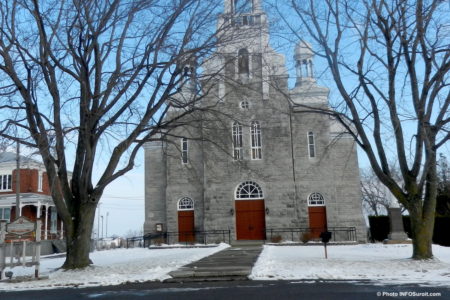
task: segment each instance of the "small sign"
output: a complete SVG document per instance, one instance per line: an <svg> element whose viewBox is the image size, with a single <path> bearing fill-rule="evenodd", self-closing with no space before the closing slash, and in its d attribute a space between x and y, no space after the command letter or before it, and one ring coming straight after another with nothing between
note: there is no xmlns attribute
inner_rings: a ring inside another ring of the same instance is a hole
<svg viewBox="0 0 450 300"><path fill-rule="evenodd" d="M14 221L8 224L7 225L6 229L7 233L18 235L20 236L35 231L36 226L34 222L32 222L26 218L24 217L19 217Z"/></svg>

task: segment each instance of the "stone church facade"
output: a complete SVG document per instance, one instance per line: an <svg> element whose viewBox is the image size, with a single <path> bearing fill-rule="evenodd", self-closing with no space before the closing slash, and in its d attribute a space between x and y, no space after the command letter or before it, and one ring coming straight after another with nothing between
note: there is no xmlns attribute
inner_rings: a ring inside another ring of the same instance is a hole
<svg viewBox="0 0 450 300"><path fill-rule="evenodd" d="M297 75L296 86L289 90L285 58L270 47L267 17L262 8L260 0L225 0L225 10L218 20L218 28L227 28L223 36L227 40L203 66L203 72L217 75L201 88L210 91L200 105L211 107L220 112L212 117L203 116L188 125L170 132L169 142L152 142L145 145L145 216L144 233L204 231L213 230L230 230L232 240L261 240L266 238L266 231L270 229L297 228L310 228L312 236L316 238L321 231L338 227L356 227L356 240L366 241L366 229L362 214L358 164L355 144L351 136L334 120L327 115L312 111L318 108L328 109L328 89L317 84L313 72L313 53L308 43L302 41L296 46L294 55L296 63ZM172 109L171 114L176 114L178 110ZM192 236L179 239L196 239Z"/></svg>

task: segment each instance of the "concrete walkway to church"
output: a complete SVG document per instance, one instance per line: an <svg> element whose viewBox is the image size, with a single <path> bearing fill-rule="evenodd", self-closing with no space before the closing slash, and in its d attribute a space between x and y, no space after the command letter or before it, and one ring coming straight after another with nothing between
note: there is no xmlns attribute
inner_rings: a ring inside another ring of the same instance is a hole
<svg viewBox="0 0 450 300"><path fill-rule="evenodd" d="M170 282L204 281L244 280L248 280L248 275L250 275L253 266L262 250L262 245L244 245L242 246L234 246L192 263L168 274L173 277L165 281Z"/></svg>

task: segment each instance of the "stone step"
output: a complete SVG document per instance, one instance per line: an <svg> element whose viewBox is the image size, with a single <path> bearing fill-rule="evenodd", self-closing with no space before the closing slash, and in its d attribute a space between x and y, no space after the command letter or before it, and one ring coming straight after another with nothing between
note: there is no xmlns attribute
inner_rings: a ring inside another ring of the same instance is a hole
<svg viewBox="0 0 450 300"><path fill-rule="evenodd" d="M239 276L235 275L237 276L225 276L213 277L215 276L209 277L185 277L181 278L179 277L166 279L164 282L169 283L174 283L195 282L201 282L222 281L247 281L249 280L247 276Z"/></svg>
<svg viewBox="0 0 450 300"><path fill-rule="evenodd" d="M231 242L231 246L236 247L253 246L259 246L263 245L265 241L263 240L236 240Z"/></svg>

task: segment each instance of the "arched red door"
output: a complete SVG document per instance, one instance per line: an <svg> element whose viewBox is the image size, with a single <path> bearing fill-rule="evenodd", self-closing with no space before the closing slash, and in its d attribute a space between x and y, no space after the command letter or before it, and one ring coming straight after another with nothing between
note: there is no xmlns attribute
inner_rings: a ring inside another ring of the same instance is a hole
<svg viewBox="0 0 450 300"><path fill-rule="evenodd" d="M314 207L310 207L308 208L309 216L309 225L311 232L312 238L319 238L321 232L325 231L327 227L326 208L325 206L316 206Z"/></svg>
<svg viewBox="0 0 450 300"><path fill-rule="evenodd" d="M235 200L236 214L236 228L237 240L265 240L265 209L264 200Z"/></svg>
<svg viewBox="0 0 450 300"><path fill-rule="evenodd" d="M262 190L258 184L252 181L247 181L242 183L237 187L235 196L236 232L236 240L265 240L265 205Z"/></svg>
<svg viewBox="0 0 450 300"><path fill-rule="evenodd" d="M179 238L179 242L194 242L195 238L194 232L195 230L194 215L194 211L178 211L178 226Z"/></svg>
<svg viewBox="0 0 450 300"><path fill-rule="evenodd" d="M179 242L195 242L195 220L194 207L194 203L192 199L187 197L184 197L178 201L178 226Z"/></svg>
<svg viewBox="0 0 450 300"><path fill-rule="evenodd" d="M327 221L325 201L323 196L319 193L311 193L308 199L308 203L309 225L312 238L319 238L321 233L322 232L326 231L327 227Z"/></svg>

